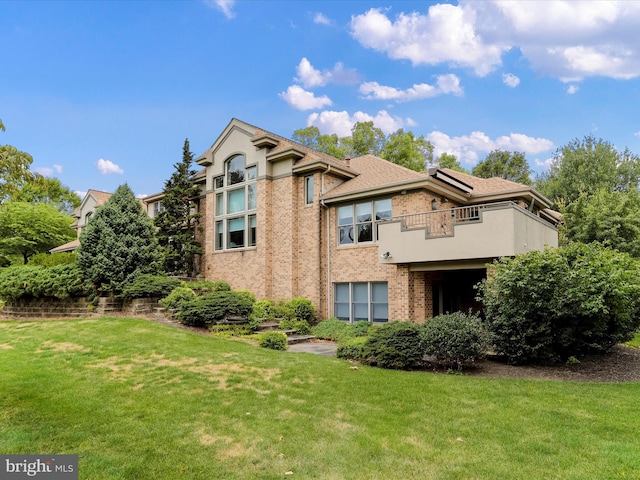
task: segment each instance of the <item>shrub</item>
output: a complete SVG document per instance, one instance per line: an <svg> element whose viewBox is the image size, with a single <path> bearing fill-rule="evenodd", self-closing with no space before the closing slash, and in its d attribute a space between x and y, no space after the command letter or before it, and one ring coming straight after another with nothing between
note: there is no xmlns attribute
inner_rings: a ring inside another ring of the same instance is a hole
<svg viewBox="0 0 640 480"><path fill-rule="evenodd" d="M191 289L187 287L180 286L173 289L167 297L163 298L159 301L160 306L168 310L180 310L183 305L196 298L195 292Z"/></svg>
<svg viewBox="0 0 640 480"><path fill-rule="evenodd" d="M312 328L312 334L318 338L321 339L337 341L344 332L348 325L348 324L337 318L333 317L319 323Z"/></svg>
<svg viewBox="0 0 640 480"><path fill-rule="evenodd" d="M232 291L219 291L206 294L184 303L182 307L176 314L176 318L180 323L193 326L202 326L223 321L228 317L234 316L239 317L248 317L252 310L253 304L251 300L245 295Z"/></svg>
<svg viewBox="0 0 640 480"><path fill-rule="evenodd" d="M258 301L254 303L253 308L252 315L251 313L252 318L263 319L268 319L272 320L276 318L276 311L273 302L270 300L264 299Z"/></svg>
<svg viewBox="0 0 640 480"><path fill-rule="evenodd" d="M364 347L362 361L367 364L392 369L409 369L417 367L421 364L423 356L420 337L420 329L418 325L407 321L395 321L383 325L373 330Z"/></svg>
<svg viewBox="0 0 640 480"><path fill-rule="evenodd" d="M231 291L231 287L229 283L226 281L222 280L219 280L212 282L212 291Z"/></svg>
<svg viewBox="0 0 640 480"><path fill-rule="evenodd" d="M455 366L459 371L463 366L468 365L485 356L489 346L488 334L485 327L477 316L470 313L455 312L451 314L440 315L426 321L421 328L421 338L425 355L432 356L439 362L449 367Z"/></svg>
<svg viewBox="0 0 640 480"><path fill-rule="evenodd" d="M293 330L297 333L301 335L307 335L311 332L311 328L306 320L298 319L285 319L279 322L279 328L283 330Z"/></svg>
<svg viewBox="0 0 640 480"><path fill-rule="evenodd" d="M346 333L347 333L352 337L365 337L367 336L372 325L371 323L365 320L361 320L351 324L347 325Z"/></svg>
<svg viewBox="0 0 640 480"><path fill-rule="evenodd" d="M285 303L286 318L295 318L307 321L310 325L316 323L315 318L315 309L312 304L311 301L303 298L294 298Z"/></svg>
<svg viewBox="0 0 640 480"><path fill-rule="evenodd" d="M38 266L51 267L59 265L73 264L76 263L76 253L62 252L60 253L55 253L51 254L43 253L37 254L31 257L28 262L28 265L34 266Z"/></svg>
<svg viewBox="0 0 640 480"><path fill-rule="evenodd" d="M339 344L336 351L336 358L349 359L354 360L361 361L363 357L364 348L367 341L367 337L362 336L358 337L349 338L340 343Z"/></svg>
<svg viewBox="0 0 640 480"><path fill-rule="evenodd" d="M593 243L588 245L574 244L558 249L549 248L542 252L535 251L510 259L501 259L493 263L494 274L480 285L480 298L484 305L487 323L497 353L504 356L510 363L547 363L561 361L580 354L604 352L616 344L629 340L640 325L640 263L626 254Z"/></svg>
<svg viewBox="0 0 640 480"><path fill-rule="evenodd" d="M260 336L259 345L264 348L267 348L277 350L287 350L287 336L282 332L270 331L266 332Z"/></svg>
<svg viewBox="0 0 640 480"><path fill-rule="evenodd" d="M86 296L88 292L83 279L82 273L76 264L66 264L52 267L32 266L18 266L10 267L0 270L0 298L7 300L16 300L20 298L39 298L48 297L65 298Z"/></svg>
<svg viewBox="0 0 640 480"><path fill-rule="evenodd" d="M170 294L172 290L181 285L182 281L176 278L173 278L162 275L142 274L134 277L132 281L128 282L124 285L119 297L125 299L160 297L165 297Z"/></svg>

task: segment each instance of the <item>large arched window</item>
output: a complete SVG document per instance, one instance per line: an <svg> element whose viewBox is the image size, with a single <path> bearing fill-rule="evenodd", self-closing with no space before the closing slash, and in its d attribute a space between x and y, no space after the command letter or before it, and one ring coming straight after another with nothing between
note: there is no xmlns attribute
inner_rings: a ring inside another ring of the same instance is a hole
<svg viewBox="0 0 640 480"><path fill-rule="evenodd" d="M257 181L257 165L246 166L246 156L240 154L229 158L225 163L225 171L223 175L214 178L215 200L215 249L220 250L251 247L256 246L256 235Z"/></svg>

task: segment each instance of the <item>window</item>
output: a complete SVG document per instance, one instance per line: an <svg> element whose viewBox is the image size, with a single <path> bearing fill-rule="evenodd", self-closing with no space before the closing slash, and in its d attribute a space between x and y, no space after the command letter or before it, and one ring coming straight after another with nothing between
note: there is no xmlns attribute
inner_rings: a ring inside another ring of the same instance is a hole
<svg viewBox="0 0 640 480"><path fill-rule="evenodd" d="M385 199L381 200L364 202L351 205L340 206L337 211L339 238L339 244L342 245L377 241L377 222L391 217L391 199Z"/></svg>
<svg viewBox="0 0 640 480"><path fill-rule="evenodd" d="M305 179L305 202L308 206L308 204L312 204L314 201L314 178L311 174L311 176L306 176Z"/></svg>
<svg viewBox="0 0 640 480"><path fill-rule="evenodd" d="M219 250L256 246L256 229L257 221L255 211L257 207L257 166L245 166L246 159L244 155L236 155L228 160L225 164L225 175L214 178L214 186L216 190L215 201L215 217L214 248Z"/></svg>
<svg viewBox="0 0 640 480"><path fill-rule="evenodd" d="M334 284L334 316L342 320L350 323L363 320L375 323L381 323L388 322L388 286L387 282L355 282L351 283L338 283Z"/></svg>
<svg viewBox="0 0 640 480"><path fill-rule="evenodd" d="M165 211L165 208L162 202L160 201L156 202L154 202L153 207L154 217L158 215L161 212Z"/></svg>

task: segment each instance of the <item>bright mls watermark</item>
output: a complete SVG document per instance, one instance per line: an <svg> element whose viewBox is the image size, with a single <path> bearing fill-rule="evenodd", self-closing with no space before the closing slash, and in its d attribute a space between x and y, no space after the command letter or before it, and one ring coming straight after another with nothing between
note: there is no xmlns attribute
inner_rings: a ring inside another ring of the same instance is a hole
<svg viewBox="0 0 640 480"><path fill-rule="evenodd" d="M78 455L0 455L0 479L5 480L42 479L49 480L78 480Z"/></svg>

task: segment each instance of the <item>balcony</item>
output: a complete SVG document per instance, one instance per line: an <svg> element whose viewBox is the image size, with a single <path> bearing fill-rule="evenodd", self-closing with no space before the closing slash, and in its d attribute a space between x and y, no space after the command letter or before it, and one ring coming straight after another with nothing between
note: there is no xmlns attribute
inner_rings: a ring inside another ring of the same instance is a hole
<svg viewBox="0 0 640 480"><path fill-rule="evenodd" d="M381 263L415 263L486 260L504 256L512 256L534 250L541 250L546 246L558 246L558 236L556 227L513 202L496 203L438 210L430 212L394 217L378 224L378 243Z"/></svg>

